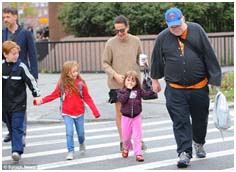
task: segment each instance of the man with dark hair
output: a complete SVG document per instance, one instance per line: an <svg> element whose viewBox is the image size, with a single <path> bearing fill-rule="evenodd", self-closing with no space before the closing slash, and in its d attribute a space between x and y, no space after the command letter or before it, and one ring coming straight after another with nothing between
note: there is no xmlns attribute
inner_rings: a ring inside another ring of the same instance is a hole
<svg viewBox="0 0 236 172"><path fill-rule="evenodd" d="M129 21L124 15L120 15L114 18L114 32L116 35L107 41L103 55L102 64L105 71L108 75L108 87L110 88L109 97L110 95L109 103L115 103L116 113L116 123L118 131L120 138L120 150L123 151L123 146L121 130L121 113L120 111L121 107L121 103L117 99L117 92L116 94L117 89L123 88L124 76L127 71L132 70L136 71L139 76L139 80L141 77L140 70L138 62L139 56L142 52L142 47L140 39L137 37L128 33L129 29ZM145 149L145 145L143 144L141 149Z"/></svg>
<svg viewBox="0 0 236 172"><path fill-rule="evenodd" d="M21 51L19 53L19 59L27 66L29 70L36 80L38 79L37 55L36 48L34 40L32 33L28 30L24 28L17 23L18 17L18 12L16 8L11 7L7 7L2 10L3 21L5 27L2 31L2 42L9 40L16 42L20 47ZM4 142L7 142L11 140L11 132L10 128L8 128L9 134L8 133L4 139ZM25 135L26 133L26 122L25 124ZM3 120L5 123L5 118L3 115Z"/></svg>
<svg viewBox="0 0 236 172"><path fill-rule="evenodd" d="M165 77L166 85L165 93L167 109L173 122L173 127L175 138L177 145L177 151L179 158L177 164L179 168L187 167L189 164L192 157L192 140L193 140L197 158L204 158L206 154L204 147L207 130L209 110L209 92L208 83L219 87L221 83L221 70L216 55L204 30L199 24L191 22L185 22L185 18L179 8L171 8L165 12L165 18L168 28L159 33L153 50L151 62L151 75L153 88L155 92L159 92L161 89L158 79Z"/></svg>

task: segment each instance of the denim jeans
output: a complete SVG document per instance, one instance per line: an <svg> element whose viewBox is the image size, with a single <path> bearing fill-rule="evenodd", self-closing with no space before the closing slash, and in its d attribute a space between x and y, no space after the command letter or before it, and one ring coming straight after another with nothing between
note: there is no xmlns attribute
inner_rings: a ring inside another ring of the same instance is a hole
<svg viewBox="0 0 236 172"><path fill-rule="evenodd" d="M27 111L25 114L25 119L23 124L24 136L26 136L27 124Z"/></svg>
<svg viewBox="0 0 236 172"><path fill-rule="evenodd" d="M64 118L64 122L66 127L66 134L67 146L68 152L74 151L74 137L73 139L74 133L74 129L73 124L74 122L75 126L78 137L79 144L83 144L85 139L84 132L84 115L81 115L81 116L77 118L73 118L69 116L65 115L62 117Z"/></svg>
<svg viewBox="0 0 236 172"><path fill-rule="evenodd" d="M24 132L23 125L25 118L25 112L15 112L11 113L11 118L12 116L11 120L12 134L12 143L11 141L12 147L12 152L19 152L17 153L22 154L23 152L23 146L22 139Z"/></svg>
<svg viewBox="0 0 236 172"><path fill-rule="evenodd" d="M11 118L12 120L11 116L12 114L8 112L1 112L3 113L2 116L2 120L6 125L9 132L10 137L12 137L12 130L11 121L12 121Z"/></svg>

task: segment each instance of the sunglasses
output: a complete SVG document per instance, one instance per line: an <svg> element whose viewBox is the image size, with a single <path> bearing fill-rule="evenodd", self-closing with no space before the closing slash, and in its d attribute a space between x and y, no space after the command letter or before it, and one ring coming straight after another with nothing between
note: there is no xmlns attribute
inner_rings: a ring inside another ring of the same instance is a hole
<svg viewBox="0 0 236 172"><path fill-rule="evenodd" d="M115 28L114 33L117 34L120 32L120 33L124 33L125 32L125 28L123 29L116 30Z"/></svg>

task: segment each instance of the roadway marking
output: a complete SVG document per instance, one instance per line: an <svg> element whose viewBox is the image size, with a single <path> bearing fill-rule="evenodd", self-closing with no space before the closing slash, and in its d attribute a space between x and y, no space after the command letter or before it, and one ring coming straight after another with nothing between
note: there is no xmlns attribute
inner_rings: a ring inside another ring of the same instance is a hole
<svg viewBox="0 0 236 172"><path fill-rule="evenodd" d="M116 170L131 170L129 171L136 170L145 170L158 168L172 165L176 165L178 160L178 158L174 158L176 159L171 159L155 162L142 164L140 165L128 166L128 167L113 169ZM203 161L207 159L215 158L223 156L233 155L234 149L230 149L230 150L221 151L219 152L207 153L207 157L205 158L195 158L195 157L191 159L190 163L192 163L196 161Z"/></svg>
<svg viewBox="0 0 236 172"><path fill-rule="evenodd" d="M63 153L67 153L67 149L65 147L64 149L60 149L45 151L37 152L33 153L25 154L22 155L22 158L29 158L43 156L49 155L53 155ZM102 144L90 145L86 146L88 151L88 149L105 148L103 147L107 148L108 146L112 146L117 145L120 143L118 142L114 142L110 143ZM171 135L162 136L150 137L147 138L143 140L146 142L147 141L161 140L164 140L169 138L173 138L174 137L171 133ZM216 139L210 139L207 143L211 144L213 143L217 143L223 140L220 138ZM4 161L11 160L11 156L4 156L6 157L2 157L2 161ZM157 147L158 151L162 151L165 150L166 147ZM228 139L234 139L234 137L227 137L223 139L225 140L223 141L228 141ZM149 152L153 150L157 150L154 148L148 148L148 150L144 152ZM176 148L176 145L171 145L174 147L167 146L169 150L169 148L174 149ZM77 147L75 147L75 151L79 151L79 148ZM211 140L217 140L217 142L211 142ZM214 131L210 131L208 132L213 132L217 129L214 129ZM108 154L107 156L109 156Z"/></svg>
<svg viewBox="0 0 236 172"><path fill-rule="evenodd" d="M70 161L63 161L51 163L40 165L37 166L37 169L41 170L44 169L48 169L62 167L68 166L81 164L94 162L108 160L118 158L122 158L121 155L121 153L117 153L115 154L111 154L99 156L92 157L86 158L81 158ZM171 145L173 146L168 146L160 148L152 148L148 151L154 153L156 153L162 151L174 149L176 149L176 145ZM232 148L231 150L221 151L223 152L209 153L207 154L207 158L211 158L211 154L214 154L214 158L216 157L215 153L216 154L219 156L233 154L234 150ZM173 162L174 160L175 164L177 159L173 159L171 160L167 160L173 164L174 164ZM231 138L227 138L227 140L232 141L234 140L234 137L229 137ZM217 143L218 143L219 139L215 139L214 143ZM160 165L164 165L162 161L158 161ZM132 167L129 168L134 168L139 170L142 168L136 168L136 166ZM214 144L213 143L209 143L212 144ZM125 169L129 167L124 168Z"/></svg>

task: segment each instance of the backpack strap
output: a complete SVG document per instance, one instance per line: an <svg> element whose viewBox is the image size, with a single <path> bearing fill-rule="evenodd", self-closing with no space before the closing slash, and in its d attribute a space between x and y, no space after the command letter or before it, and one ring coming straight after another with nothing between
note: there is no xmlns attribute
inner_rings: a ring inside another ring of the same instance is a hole
<svg viewBox="0 0 236 172"><path fill-rule="evenodd" d="M81 80L78 84L78 85L80 96L83 100L84 99L83 92L83 82Z"/></svg>
<svg viewBox="0 0 236 172"><path fill-rule="evenodd" d="M82 99L84 108L85 108L85 112L87 112L87 107L84 101L83 87L83 83L81 80L78 84L79 91L81 99Z"/></svg>
<svg viewBox="0 0 236 172"><path fill-rule="evenodd" d="M65 96L63 85L60 83L59 83L60 97L60 107L59 107L61 115L62 115L62 107Z"/></svg>
<svg viewBox="0 0 236 172"><path fill-rule="evenodd" d="M65 94L64 91L63 85L60 83L59 85L60 95L60 99L63 103L65 95L63 94Z"/></svg>
<svg viewBox="0 0 236 172"><path fill-rule="evenodd" d="M180 41L190 48L190 49L196 53L201 56L201 60L204 62L203 52L189 41L190 40L184 39L179 36L180 37L178 37Z"/></svg>
<svg viewBox="0 0 236 172"><path fill-rule="evenodd" d="M63 86L60 82L59 86L60 94L60 101L63 102L64 100L65 95ZM83 92L83 83L81 80L78 84L79 93L81 98L84 99Z"/></svg>
<svg viewBox="0 0 236 172"><path fill-rule="evenodd" d="M65 94L64 89L62 84L60 82L59 86L60 94L60 111L62 114L62 107L65 96ZM84 100L83 91L83 83L81 80L78 84L79 93L82 100L83 98Z"/></svg>

